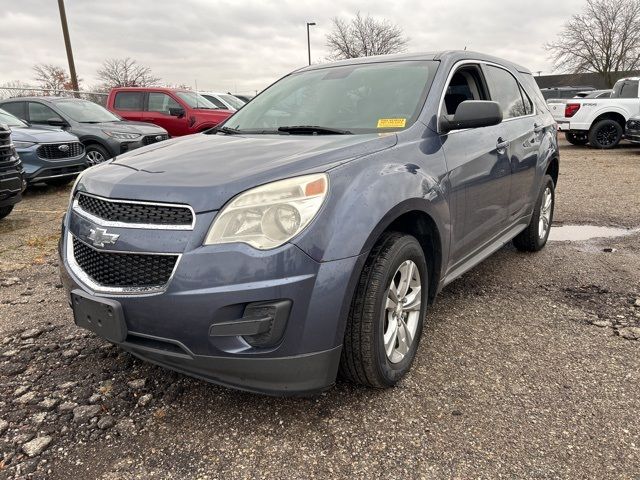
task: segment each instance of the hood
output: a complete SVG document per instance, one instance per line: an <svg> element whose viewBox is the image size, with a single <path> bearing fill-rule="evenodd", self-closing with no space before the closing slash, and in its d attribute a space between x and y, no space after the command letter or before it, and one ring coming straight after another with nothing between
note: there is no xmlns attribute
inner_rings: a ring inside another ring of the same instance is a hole
<svg viewBox="0 0 640 480"><path fill-rule="evenodd" d="M397 144L396 134L342 135L322 135L314 136L292 135L222 135L196 134L158 143L145 148L132 151L109 162L92 168L82 177L79 188L94 194L113 198L190 204L196 212L217 210L235 195L249 189L273 181L303 174L325 171L344 162L389 148Z"/></svg>
<svg viewBox="0 0 640 480"><path fill-rule="evenodd" d="M114 131L130 133L136 133L144 135L159 134L167 133L165 129L156 125L148 123L135 121L128 121L124 120L122 121L106 122L91 124L82 124L83 127L88 128L94 128L101 131L105 130L110 131Z"/></svg>
<svg viewBox="0 0 640 480"><path fill-rule="evenodd" d="M79 141L77 137L65 131L61 130L32 127L13 127L11 133L12 141L17 141L41 143L75 142Z"/></svg>

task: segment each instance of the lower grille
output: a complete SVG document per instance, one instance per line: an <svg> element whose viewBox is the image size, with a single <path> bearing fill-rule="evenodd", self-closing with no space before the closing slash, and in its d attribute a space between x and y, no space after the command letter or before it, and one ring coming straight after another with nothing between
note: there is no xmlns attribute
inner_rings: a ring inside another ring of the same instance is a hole
<svg viewBox="0 0 640 480"><path fill-rule="evenodd" d="M143 137L142 142L144 146L148 145L169 139L168 134L160 134L158 135L150 135Z"/></svg>
<svg viewBox="0 0 640 480"><path fill-rule="evenodd" d="M70 143L44 144L40 145L37 150L37 154L39 157L44 159L59 160L78 157L84 153L84 148L82 144L78 142L68 142Z"/></svg>
<svg viewBox="0 0 640 480"><path fill-rule="evenodd" d="M101 286L108 287L129 289L144 288L161 288L167 284L172 274L179 256L175 255L147 254L121 253L102 251L92 248L73 236L73 256L79 268L95 282Z"/></svg>
<svg viewBox="0 0 640 480"><path fill-rule="evenodd" d="M0 165L14 162L14 151L13 146L11 142L10 135L10 130L4 128L0 125Z"/></svg>

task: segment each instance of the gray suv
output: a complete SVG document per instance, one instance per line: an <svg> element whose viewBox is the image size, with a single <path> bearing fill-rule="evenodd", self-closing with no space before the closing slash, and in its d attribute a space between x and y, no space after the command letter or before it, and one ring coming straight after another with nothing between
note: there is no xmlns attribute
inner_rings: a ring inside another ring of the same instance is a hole
<svg viewBox="0 0 640 480"><path fill-rule="evenodd" d="M77 325L90 330L142 359L220 384L268 394L306 394L327 389L338 376L369 387L390 387L408 372L416 354L428 307L442 288L512 240L521 251L534 252L544 247L551 227L559 163L555 124L529 70L509 62L477 53L459 51L364 58L307 67L281 78L215 130L146 147L84 171L75 185L60 244L62 276Z"/></svg>
<svg viewBox="0 0 640 480"><path fill-rule="evenodd" d="M87 164L91 165L100 163L115 156L143 146L158 142L169 138L165 129L152 124L125 120L97 104L86 100L64 97L23 97L0 101L0 107L15 116L34 125L41 126L60 127L79 138L85 147Z"/></svg>

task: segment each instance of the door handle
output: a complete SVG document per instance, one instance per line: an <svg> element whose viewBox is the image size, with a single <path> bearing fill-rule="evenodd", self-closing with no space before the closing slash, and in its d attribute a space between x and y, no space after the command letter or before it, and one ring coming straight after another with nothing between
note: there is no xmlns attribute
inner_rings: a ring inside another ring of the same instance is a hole
<svg viewBox="0 0 640 480"><path fill-rule="evenodd" d="M510 143L511 142L503 140L501 137L497 139L496 150L503 150L507 148L510 144Z"/></svg>
<svg viewBox="0 0 640 480"><path fill-rule="evenodd" d="M544 130L544 126L536 123L534 123L534 133L539 133Z"/></svg>

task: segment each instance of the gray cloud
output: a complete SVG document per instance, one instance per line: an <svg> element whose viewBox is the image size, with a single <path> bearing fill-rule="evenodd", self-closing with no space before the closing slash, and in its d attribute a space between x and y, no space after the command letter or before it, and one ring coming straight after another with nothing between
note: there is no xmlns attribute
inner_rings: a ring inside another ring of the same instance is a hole
<svg viewBox="0 0 640 480"><path fill-rule="evenodd" d="M454 0L404 1L387 1L325 0L321 2L292 1L222 0L65 0L78 73L89 86L96 83L95 72L105 58L129 56L148 66L166 83L198 84L198 88L249 92L261 89L286 73L305 64L307 59L305 21L314 21L319 25L312 28L312 59L320 62L326 57L325 38L333 16L353 16L357 10L398 23L410 38L409 51L425 51L468 48L506 58L529 67L533 71L551 72L552 67L543 48L544 41L552 40L568 17L582 8L584 0L499 1L495 0L458 1ZM3 34L0 51L0 82L12 80L32 81L32 64L43 62L67 66L57 7L55 0L12 0L9 6L5 2L0 11Z"/></svg>

